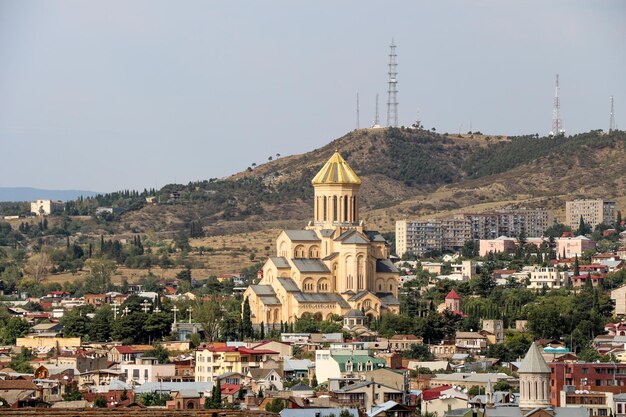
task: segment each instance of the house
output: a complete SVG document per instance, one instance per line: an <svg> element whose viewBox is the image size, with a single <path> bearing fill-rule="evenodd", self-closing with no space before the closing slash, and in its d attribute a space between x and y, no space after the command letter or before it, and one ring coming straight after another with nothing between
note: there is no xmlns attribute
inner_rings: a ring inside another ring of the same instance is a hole
<svg viewBox="0 0 626 417"><path fill-rule="evenodd" d="M407 380L407 371L405 370L385 368L379 368L364 373L364 380L380 382L380 383L389 387L404 391L408 391Z"/></svg>
<svg viewBox="0 0 626 417"><path fill-rule="evenodd" d="M338 416L345 410L352 417L359 417L359 413L358 409L354 408L300 408L302 409L294 408L286 408L279 412L280 417L305 417L328 416L333 415Z"/></svg>
<svg viewBox="0 0 626 417"><path fill-rule="evenodd" d="M250 378L252 391L257 393L261 389L264 391L272 390L283 391L283 378L281 374L278 370L274 369L255 368L251 368L246 375Z"/></svg>
<svg viewBox="0 0 626 417"><path fill-rule="evenodd" d="M301 379L308 378L308 371L311 366L315 366L313 362L307 359L300 360L292 359L284 359L283 364L283 372L285 380Z"/></svg>
<svg viewBox="0 0 626 417"><path fill-rule="evenodd" d="M510 253L514 252L516 247L517 239L504 236L501 236L495 239L480 239L479 244L479 256L484 257L490 253L499 253L503 252Z"/></svg>
<svg viewBox="0 0 626 417"><path fill-rule="evenodd" d="M434 344L428 345L430 351L436 358L440 359L451 358L456 352L456 348L455 344L449 341L443 341L439 344Z"/></svg>
<svg viewBox="0 0 626 417"><path fill-rule="evenodd" d="M389 340L389 348L393 350L400 351L405 351L410 350L413 345L423 344L423 338L410 334L404 335L396 335L392 336Z"/></svg>
<svg viewBox="0 0 626 417"><path fill-rule="evenodd" d="M291 392L291 396L296 397L303 397L307 398L315 396L315 392L313 388L308 385L301 383L299 383L286 390L289 392Z"/></svg>
<svg viewBox="0 0 626 417"><path fill-rule="evenodd" d="M266 341L253 342L248 344L249 348L257 350L268 350L276 352L282 357L293 357L293 347L288 343L270 340L264 340Z"/></svg>
<svg viewBox="0 0 626 417"><path fill-rule="evenodd" d="M216 380L219 380L222 386L227 385L242 385L248 380L247 376L237 372L228 372L223 374L216 377Z"/></svg>
<svg viewBox="0 0 626 417"><path fill-rule="evenodd" d="M476 354L483 350L487 347L487 338L483 335L478 332L467 332L457 331L455 335L455 341L456 353L465 353Z"/></svg>
<svg viewBox="0 0 626 417"><path fill-rule="evenodd" d="M376 368L385 366L385 360L371 356L368 350L358 349L330 349L326 350L316 350L315 374L319 384L327 381L331 378L339 378L343 376L350 376L359 375L365 372L373 370Z"/></svg>
<svg viewBox="0 0 626 417"><path fill-rule="evenodd" d="M486 336L488 340L488 343L493 344L502 343L504 340L504 324L502 320L490 319L482 319L482 329L490 333L493 336Z"/></svg>
<svg viewBox="0 0 626 417"><path fill-rule="evenodd" d="M156 382L164 380L170 380L175 377L175 366L173 363L169 364L159 364L156 358L142 356L136 359L134 363L132 362L123 363L120 368L124 373L127 382L142 384L148 382Z"/></svg>
<svg viewBox="0 0 626 417"><path fill-rule="evenodd" d="M43 216L63 212L65 206L63 202L59 200L54 201L52 200L38 200L31 202L30 208L30 212L38 216Z"/></svg>
<svg viewBox="0 0 626 417"><path fill-rule="evenodd" d="M409 360L407 364L407 368L411 370L418 370L422 368L427 369L430 371L438 371L442 370L447 372L452 370L451 366L447 360L433 361L419 361Z"/></svg>
<svg viewBox="0 0 626 417"><path fill-rule="evenodd" d="M371 411L374 406L382 404L388 401L403 402L404 391L389 387L375 381L363 381L355 382L349 381L348 383L340 382L340 388L329 388L329 394L335 403L342 406L350 407L363 408L366 410Z"/></svg>
<svg viewBox="0 0 626 417"><path fill-rule="evenodd" d="M11 407L15 407L18 402L23 401L37 399L41 399L41 390L33 381L27 380L0 380L0 397L4 399Z"/></svg>
<svg viewBox="0 0 626 417"><path fill-rule="evenodd" d="M371 411L367 413L368 417L409 417L414 415L413 410L406 406L398 403L394 401L389 401L380 405L372 407Z"/></svg>
<svg viewBox="0 0 626 417"><path fill-rule="evenodd" d="M134 362L138 358L142 357L146 352L150 351L154 348L149 345L119 345L111 348L109 352L108 359L113 362L121 363L128 362Z"/></svg>
<svg viewBox="0 0 626 417"><path fill-rule="evenodd" d="M443 416L445 412L455 409L463 408L467 407L468 398L467 394L449 385L443 385L441 386L425 390L422 393L422 406L421 411L422 415L429 413L435 413L439 416Z"/></svg>
<svg viewBox="0 0 626 417"><path fill-rule="evenodd" d="M565 271L560 271L553 267L545 267L535 266L530 271L530 284L526 287L533 290L552 289L558 289L566 286L569 281L569 274Z"/></svg>
<svg viewBox="0 0 626 417"><path fill-rule="evenodd" d="M35 325L31 327L31 332L36 335L49 334L57 334L62 333L63 325L59 323L41 323Z"/></svg>
<svg viewBox="0 0 626 417"><path fill-rule="evenodd" d="M106 355L100 354L93 351L88 351L81 349L74 352L67 352L62 351L58 354L50 359L49 358L49 363L59 367L65 367L77 370L80 373L92 371L100 369L106 369L108 365L108 361Z"/></svg>

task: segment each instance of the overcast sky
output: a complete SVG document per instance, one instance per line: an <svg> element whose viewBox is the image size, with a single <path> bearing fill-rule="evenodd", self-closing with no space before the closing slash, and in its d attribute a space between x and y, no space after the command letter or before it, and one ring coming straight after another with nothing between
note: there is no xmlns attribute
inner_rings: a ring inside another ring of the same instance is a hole
<svg viewBox="0 0 626 417"><path fill-rule="evenodd" d="M626 128L626 1L620 1L368 1L168 1L146 0L58 1L0 0L0 185L107 191L126 188L146 188L228 175L267 160L269 155L301 153L321 146L355 128L355 97L358 90L361 100L361 127L373 121L376 93L380 93L381 120L386 120L388 46L393 36L397 45L399 122L408 125L419 116L425 126L441 132L473 129L495 134L546 133L550 130L555 73L560 73L562 120L567 133L609 128L609 96L615 95L617 126Z"/></svg>

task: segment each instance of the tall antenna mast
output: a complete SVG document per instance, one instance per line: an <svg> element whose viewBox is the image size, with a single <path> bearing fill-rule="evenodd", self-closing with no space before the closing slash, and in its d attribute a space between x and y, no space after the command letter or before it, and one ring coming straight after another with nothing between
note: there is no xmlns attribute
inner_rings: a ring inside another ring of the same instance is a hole
<svg viewBox="0 0 626 417"><path fill-rule="evenodd" d="M396 48L393 38L390 47L388 77L389 75L388 84L388 91L387 114L387 126L396 127L398 126L398 118L397 109L398 105L397 98L397 68L395 48Z"/></svg>
<svg viewBox="0 0 626 417"><path fill-rule="evenodd" d="M560 99L559 95L560 91L559 82L559 76L560 75L556 74L556 78L555 93L553 101L552 131L550 132L550 136L555 136L564 134L565 132L563 128L562 123L560 116Z"/></svg>
<svg viewBox="0 0 626 417"><path fill-rule="evenodd" d="M360 118L359 99L359 94L357 91L356 98L356 129L358 130L360 127Z"/></svg>
<svg viewBox="0 0 626 417"><path fill-rule="evenodd" d="M612 95L610 98L610 116L609 133L616 129L615 121L614 104L614 98Z"/></svg>
<svg viewBox="0 0 626 417"><path fill-rule="evenodd" d="M376 95L375 112L374 127L378 127L380 123L379 118L379 94L377 93Z"/></svg>

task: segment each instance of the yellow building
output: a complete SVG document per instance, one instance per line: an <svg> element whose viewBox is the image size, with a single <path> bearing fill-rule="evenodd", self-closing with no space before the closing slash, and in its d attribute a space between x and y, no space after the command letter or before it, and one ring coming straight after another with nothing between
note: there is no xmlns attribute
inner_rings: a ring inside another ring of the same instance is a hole
<svg viewBox="0 0 626 417"><path fill-rule="evenodd" d="M252 285L244 292L244 298L249 300L253 324L277 325L281 322L291 322L307 313L326 320L332 314L343 315L352 309L362 310L369 318L378 317L386 312L399 313L398 290L398 271L389 260L389 246L379 232L365 230L363 222L359 220L359 189L362 181L336 151L312 181L315 193L314 202L314 219L302 230L283 230L276 240L277 256L267 260L262 269L262 277L258 285Z"/></svg>

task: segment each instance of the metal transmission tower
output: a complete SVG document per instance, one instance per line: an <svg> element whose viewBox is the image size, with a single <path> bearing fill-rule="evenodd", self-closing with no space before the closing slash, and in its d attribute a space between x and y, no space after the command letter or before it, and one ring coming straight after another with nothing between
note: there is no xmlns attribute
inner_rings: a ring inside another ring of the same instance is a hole
<svg viewBox="0 0 626 417"><path fill-rule="evenodd" d="M388 91L387 114L387 126L398 127L398 117L397 110L398 106L397 97L397 67L395 50L396 46L392 38L392 41L390 47L388 77L389 75L388 84Z"/></svg>
<svg viewBox="0 0 626 417"><path fill-rule="evenodd" d="M376 96L375 109L375 117L373 127L379 127L380 122L379 117L379 95L377 92Z"/></svg>
<svg viewBox="0 0 626 417"><path fill-rule="evenodd" d="M552 129L550 133L550 136L564 135L565 132L563 128L562 121L560 117L560 99L559 95L560 91L559 82L559 76L560 75L556 74L556 78L555 93L553 101Z"/></svg>
<svg viewBox="0 0 626 417"><path fill-rule="evenodd" d="M615 122L614 103L614 98L612 95L610 98L610 116L609 133L616 129Z"/></svg>

